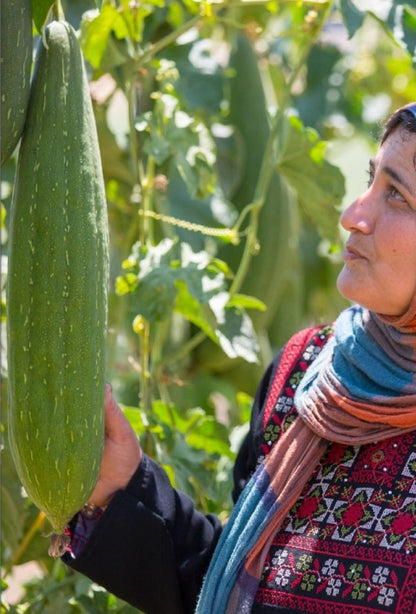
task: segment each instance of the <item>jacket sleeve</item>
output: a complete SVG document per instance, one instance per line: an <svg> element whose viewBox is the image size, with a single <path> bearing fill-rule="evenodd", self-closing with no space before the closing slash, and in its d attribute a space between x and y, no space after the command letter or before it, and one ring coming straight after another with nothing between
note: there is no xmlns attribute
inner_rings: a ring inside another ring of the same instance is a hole
<svg viewBox="0 0 416 614"><path fill-rule="evenodd" d="M63 556L64 562L124 600L148 614L193 614L203 579L222 529L219 519L213 515L204 515L197 511L188 496L172 488L165 471L145 454L141 463L126 489L118 492L95 525L92 533L82 551L74 558L68 553ZM262 410L269 383L270 376L274 369L273 364L266 372L255 398L250 429L237 458L234 470L235 485L232 499L237 499L255 466L258 454L257 442L261 434L262 424Z"/></svg>
<svg viewBox="0 0 416 614"><path fill-rule="evenodd" d="M232 494L233 500L235 503L256 468L259 457L261 454L261 445L263 433L263 416L265 403L267 398L270 386L280 362L281 352L279 352L267 368L257 389L252 409L250 427L248 434L243 442L236 459L233 472L234 486Z"/></svg>

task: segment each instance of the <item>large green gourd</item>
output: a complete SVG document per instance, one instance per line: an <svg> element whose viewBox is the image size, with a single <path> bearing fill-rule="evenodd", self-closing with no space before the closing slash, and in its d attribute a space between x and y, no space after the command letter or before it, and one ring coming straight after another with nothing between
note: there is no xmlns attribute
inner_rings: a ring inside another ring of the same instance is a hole
<svg viewBox="0 0 416 614"><path fill-rule="evenodd" d="M105 194L94 117L80 47L74 31L68 23L55 21L47 26L37 51L27 119L20 147L11 214L8 296L9 432L11 449L20 479L33 502L45 513L56 533L61 533L65 525L89 498L98 477L103 443L103 415L108 262L108 235Z"/></svg>
<svg viewBox="0 0 416 614"><path fill-rule="evenodd" d="M0 7L1 17L0 21L1 83L1 130L0 134L1 148L1 166L5 163L14 151L23 129L29 96L30 84L30 74L32 59L32 23L31 0L1 0Z"/></svg>

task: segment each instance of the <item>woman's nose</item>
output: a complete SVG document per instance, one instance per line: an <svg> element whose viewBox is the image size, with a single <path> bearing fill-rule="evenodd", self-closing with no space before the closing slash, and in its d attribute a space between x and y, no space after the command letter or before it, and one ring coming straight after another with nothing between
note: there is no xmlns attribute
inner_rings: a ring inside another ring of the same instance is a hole
<svg viewBox="0 0 416 614"><path fill-rule="evenodd" d="M345 209L341 215L340 222L343 228L349 232L359 231L365 234L369 234L372 232L375 220L374 213L374 209L371 198L371 188L370 188Z"/></svg>

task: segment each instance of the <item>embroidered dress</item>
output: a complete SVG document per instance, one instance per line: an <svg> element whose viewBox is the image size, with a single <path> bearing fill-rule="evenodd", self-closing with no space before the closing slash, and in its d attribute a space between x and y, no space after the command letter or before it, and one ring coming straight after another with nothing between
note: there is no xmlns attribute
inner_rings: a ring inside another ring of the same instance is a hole
<svg viewBox="0 0 416 614"><path fill-rule="evenodd" d="M414 432L358 448L332 443L304 490L300 499L287 516L273 540L264 566L252 611L253 614L288 612L324 614L376 614L388 612L399 614L412 614L416 612L416 440ZM297 414L294 404L295 393L311 360L317 356L330 335L330 328L326 327L316 331L305 349L297 359L286 381L282 381L283 367L279 371L270 389L278 388L273 395L269 395L264 414L264 431L261 449L266 456L281 435L293 422Z"/></svg>

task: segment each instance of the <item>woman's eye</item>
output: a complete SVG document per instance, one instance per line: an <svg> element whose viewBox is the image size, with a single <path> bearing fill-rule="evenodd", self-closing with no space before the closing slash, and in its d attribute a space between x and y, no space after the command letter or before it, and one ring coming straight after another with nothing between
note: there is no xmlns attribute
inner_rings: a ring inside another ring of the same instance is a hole
<svg viewBox="0 0 416 614"><path fill-rule="evenodd" d="M402 195L394 186L390 186L389 191L389 196L395 200L402 201L400 202L407 203L406 199L402 196Z"/></svg>
<svg viewBox="0 0 416 614"><path fill-rule="evenodd" d="M368 177L367 180L367 187L369 188L372 184L374 180L374 173L372 169L368 169L367 172Z"/></svg>

